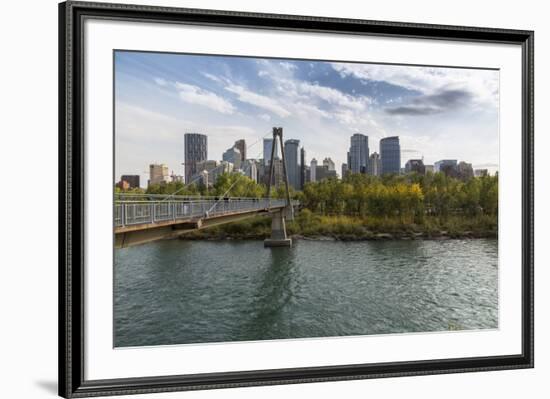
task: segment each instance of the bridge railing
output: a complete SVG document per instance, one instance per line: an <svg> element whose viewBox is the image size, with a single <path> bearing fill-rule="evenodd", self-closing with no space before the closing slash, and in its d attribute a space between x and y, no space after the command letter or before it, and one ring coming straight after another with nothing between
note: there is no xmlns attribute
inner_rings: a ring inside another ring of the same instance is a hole
<svg viewBox="0 0 550 399"><path fill-rule="evenodd" d="M220 199L211 198L202 200L192 199L168 201L143 201L139 200L121 201L115 201L114 210L114 223L115 227L120 227L161 222L183 220L188 220L207 217L213 217L226 214L281 207L286 205L286 200L282 199L252 198L224 198Z"/></svg>

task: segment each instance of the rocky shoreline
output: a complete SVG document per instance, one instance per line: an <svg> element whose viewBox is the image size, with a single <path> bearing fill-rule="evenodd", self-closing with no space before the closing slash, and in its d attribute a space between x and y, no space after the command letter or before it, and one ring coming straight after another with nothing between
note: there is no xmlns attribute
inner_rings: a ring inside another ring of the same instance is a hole
<svg viewBox="0 0 550 399"><path fill-rule="evenodd" d="M396 240L439 240L462 239L498 238L498 234L494 231L485 231L479 232L469 231L459 232L438 231L434 232L403 232L385 233L367 232L363 235L347 234L313 235L294 234L290 236L294 239L309 241L373 241ZM269 237L267 234L227 234L221 233L213 234L209 234L205 232L196 232L192 234L179 236L183 240L206 240L213 241L236 240L262 240Z"/></svg>

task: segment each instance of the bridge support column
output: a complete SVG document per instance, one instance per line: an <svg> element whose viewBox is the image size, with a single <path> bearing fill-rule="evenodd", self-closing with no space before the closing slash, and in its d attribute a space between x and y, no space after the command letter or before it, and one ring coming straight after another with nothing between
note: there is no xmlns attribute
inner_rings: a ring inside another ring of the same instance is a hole
<svg viewBox="0 0 550 399"><path fill-rule="evenodd" d="M292 244L292 239L288 237L287 238L284 211L281 211L273 213L272 218L272 226L271 237L264 240L264 247L290 247Z"/></svg>

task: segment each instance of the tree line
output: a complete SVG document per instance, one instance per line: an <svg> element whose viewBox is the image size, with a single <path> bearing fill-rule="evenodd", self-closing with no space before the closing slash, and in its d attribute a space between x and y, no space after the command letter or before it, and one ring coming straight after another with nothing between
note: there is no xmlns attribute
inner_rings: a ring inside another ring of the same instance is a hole
<svg viewBox="0 0 550 399"><path fill-rule="evenodd" d="M464 181L438 172L424 175L413 173L406 175L390 175L378 177L361 174L350 174L341 180L331 179L306 184L303 191L298 195L304 206L314 212L327 215L331 214L387 217L393 216L420 218L427 214L443 217L458 213L473 216L484 214L494 216L498 213L498 176L473 177Z"/></svg>
<svg viewBox="0 0 550 399"><path fill-rule="evenodd" d="M405 175L387 175L379 177L362 174L349 174L342 179L331 178L317 182L308 182L302 191L291 190L291 197L300 201L303 207L316 214L327 215L369 216L386 217L396 216L416 220L427 215L446 217L453 214L472 216L485 215L496 216L498 212L498 176L473 177L465 180L459 179L440 173L428 173L424 175L412 173ZM220 176L212 187L208 188L201 184L193 184L186 186L180 181L148 186L147 190L135 189L132 192L148 194L174 194L192 196L264 197L268 191L266 186L240 174L234 173L225 173ZM272 197L285 198L284 184L272 188Z"/></svg>

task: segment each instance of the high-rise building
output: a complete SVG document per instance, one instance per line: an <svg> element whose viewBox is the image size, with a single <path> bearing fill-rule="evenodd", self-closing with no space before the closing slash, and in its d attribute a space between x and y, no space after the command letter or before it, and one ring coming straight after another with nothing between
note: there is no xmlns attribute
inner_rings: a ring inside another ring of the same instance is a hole
<svg viewBox="0 0 550 399"><path fill-rule="evenodd" d="M369 175L378 176L380 176L381 169L381 165L380 156L377 152L373 152L369 157L368 172Z"/></svg>
<svg viewBox="0 0 550 399"><path fill-rule="evenodd" d="M348 172L348 164L346 163L342 163L341 168L341 177L342 179L345 178Z"/></svg>
<svg viewBox="0 0 550 399"><path fill-rule="evenodd" d="M353 173L367 173L367 169L369 156L368 136L358 133L355 134L350 137L350 147L348 155L348 164L349 170Z"/></svg>
<svg viewBox="0 0 550 399"><path fill-rule="evenodd" d="M305 181L306 183L310 183L311 181L311 170L310 166L306 166L305 169Z"/></svg>
<svg viewBox="0 0 550 399"><path fill-rule="evenodd" d="M208 158L207 151L207 136L202 134L194 133L185 133L184 137L185 157L185 183L187 184L192 181L192 176L198 172L197 167L197 163L205 160Z"/></svg>
<svg viewBox="0 0 550 399"><path fill-rule="evenodd" d="M419 174L424 175L426 170L422 159L411 159L406 162L405 167L405 172L408 173L415 172Z"/></svg>
<svg viewBox="0 0 550 399"><path fill-rule="evenodd" d="M380 140L380 147L381 169L381 175L390 173L399 174L401 169L401 155L399 137L397 136L390 136L392 137L387 137Z"/></svg>
<svg viewBox="0 0 550 399"><path fill-rule="evenodd" d="M203 171L205 170L209 172L214 169L219 165L219 162L215 160L205 160L197 163L197 167L198 171Z"/></svg>
<svg viewBox="0 0 550 399"><path fill-rule="evenodd" d="M294 139L290 139L285 141L284 146L284 150L286 165L288 180L290 186L296 190L300 189L300 170L298 162L299 160L299 140Z"/></svg>
<svg viewBox="0 0 550 399"><path fill-rule="evenodd" d="M474 175L474 171L471 163L467 163L467 162L462 161L458 163L457 168L457 176L461 179L466 180L472 178Z"/></svg>
<svg viewBox="0 0 550 399"><path fill-rule="evenodd" d="M428 173L434 173L434 165L425 165L425 171L426 175Z"/></svg>
<svg viewBox="0 0 550 399"><path fill-rule="evenodd" d="M324 166L330 171L335 171L335 164L330 157L323 159L323 166Z"/></svg>
<svg viewBox="0 0 550 399"><path fill-rule="evenodd" d="M251 179L255 182L257 183L258 181L258 166L257 161L252 159L249 159L244 161L241 165L242 170L243 174Z"/></svg>
<svg viewBox="0 0 550 399"><path fill-rule="evenodd" d="M448 160L441 160L434 163L434 172L438 173L439 172L443 173L448 176L455 177L456 177L457 173L457 160L450 160L446 159Z"/></svg>
<svg viewBox="0 0 550 399"><path fill-rule="evenodd" d="M234 166L232 163L225 161L221 161L216 169L214 169L210 172L209 177L209 181L211 185L215 184L217 180L222 174L227 173L232 173L234 170Z"/></svg>
<svg viewBox="0 0 550 399"><path fill-rule="evenodd" d="M279 186L284 184L283 177L284 179L283 170L283 164L282 159L275 159L273 163L273 177L272 184Z"/></svg>
<svg viewBox="0 0 550 399"><path fill-rule="evenodd" d="M330 178L337 178L337 174L335 170L329 170L328 167L324 166L317 166L316 169L315 173L317 181L321 181Z"/></svg>
<svg viewBox="0 0 550 399"><path fill-rule="evenodd" d="M234 147L236 148L240 151L241 157L241 162L244 162L247 158L246 143L244 139L240 139L235 142Z"/></svg>
<svg viewBox="0 0 550 399"><path fill-rule="evenodd" d="M306 156L304 147L302 147L300 151L300 188L302 191L306 182L306 164L305 160Z"/></svg>
<svg viewBox="0 0 550 399"><path fill-rule="evenodd" d="M475 169L474 174L477 177L481 177L488 176L488 169Z"/></svg>
<svg viewBox="0 0 550 399"><path fill-rule="evenodd" d="M264 138L263 143L263 152L264 164L267 165L269 164L271 158L271 154L272 148L274 142L273 138ZM278 160L278 152L277 141L275 141L275 147L274 158Z"/></svg>
<svg viewBox="0 0 550 399"><path fill-rule="evenodd" d="M163 184L170 182L169 169L166 164L151 164L149 167L149 174L150 176L148 184L150 185Z"/></svg>
<svg viewBox="0 0 550 399"><path fill-rule="evenodd" d="M140 176L138 175L122 175L121 177L121 181L125 181L128 182L129 186L129 188L139 188L140 186Z"/></svg>
<svg viewBox="0 0 550 399"><path fill-rule="evenodd" d="M171 175L170 176L171 182L175 183L179 182L183 183L184 181L184 177L181 175L177 175L172 171Z"/></svg>
<svg viewBox="0 0 550 399"><path fill-rule="evenodd" d="M197 173L192 176L192 181L198 184L202 183L206 186L212 186L215 182L216 178L223 173L223 169L220 165L220 162L215 160L205 160L197 163Z"/></svg>
<svg viewBox="0 0 550 399"><path fill-rule="evenodd" d="M237 170L241 168L241 161L242 159L240 151L235 147L232 147L228 149L222 154L222 160L233 164L235 170Z"/></svg>
<svg viewBox="0 0 550 399"><path fill-rule="evenodd" d="M317 160L314 158L313 158L310 163L310 181L312 182L316 182L316 178Z"/></svg>

